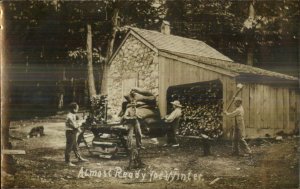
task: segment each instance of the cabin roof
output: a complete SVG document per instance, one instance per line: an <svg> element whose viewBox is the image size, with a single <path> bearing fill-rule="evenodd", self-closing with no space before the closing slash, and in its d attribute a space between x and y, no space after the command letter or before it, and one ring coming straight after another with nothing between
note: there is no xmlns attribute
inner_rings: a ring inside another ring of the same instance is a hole
<svg viewBox="0 0 300 189"><path fill-rule="evenodd" d="M284 81L288 80L293 82L298 81L298 78L283 74L271 71L266 70L259 68L238 63L235 62L215 49L205 43L201 41L187 38L179 36L169 34L165 34L155 31L142 29L133 27L129 27L129 32L125 38L120 46L111 58L110 61L112 61L117 53L122 46L130 35L134 36L144 44L149 47L153 50L162 54L168 54L177 56L186 59L191 60L200 64L205 64L209 66L224 70L235 74L231 75L238 75L238 78L242 80L248 80L254 77L260 78L254 82L260 83L260 80L268 79L272 82Z"/></svg>
<svg viewBox="0 0 300 189"><path fill-rule="evenodd" d="M206 44L205 42L174 35L169 35L165 34L155 31L148 30L136 28L131 28L131 31L132 30L152 45L159 50L169 51L177 53L181 53L189 55L206 57L209 58L217 59L226 61L233 62L230 58L224 55L212 47Z"/></svg>

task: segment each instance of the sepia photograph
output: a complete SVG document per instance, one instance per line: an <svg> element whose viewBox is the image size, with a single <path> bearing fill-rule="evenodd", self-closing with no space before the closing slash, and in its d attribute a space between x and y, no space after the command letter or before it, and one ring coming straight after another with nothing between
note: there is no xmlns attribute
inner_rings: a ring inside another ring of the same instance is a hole
<svg viewBox="0 0 300 189"><path fill-rule="evenodd" d="M300 0L99 0L1 0L0 5L1 115L1 188L51 188L156 189L300 189L299 179L300 77L299 59L300 55Z"/></svg>

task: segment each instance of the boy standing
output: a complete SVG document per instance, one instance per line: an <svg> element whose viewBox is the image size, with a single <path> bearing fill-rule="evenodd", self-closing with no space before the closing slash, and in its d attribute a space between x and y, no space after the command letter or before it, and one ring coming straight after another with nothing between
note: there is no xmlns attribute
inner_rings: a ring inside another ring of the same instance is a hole
<svg viewBox="0 0 300 189"><path fill-rule="evenodd" d="M244 110L242 104L242 99L238 97L236 97L234 101L236 108L233 112L229 113L226 111L224 112L226 116L231 117L235 119L235 123L233 137L233 150L232 155L239 155L239 143L247 154L249 155L252 153L247 143L244 138L245 138L245 133L244 114Z"/></svg>
<svg viewBox="0 0 300 189"><path fill-rule="evenodd" d="M66 131L66 141L65 158L65 162L70 166L75 166L70 160L70 154L72 150L75 154L76 158L80 161L85 162L89 160L82 158L78 151L77 138L77 134L80 130L80 125L77 120L78 119L76 115L79 109L79 107L77 103L74 102L70 104L70 110L68 114L67 115L66 123L65 127Z"/></svg>
<svg viewBox="0 0 300 189"><path fill-rule="evenodd" d="M135 134L137 148L141 149L145 149L143 148L141 139L142 137L141 133L140 124L137 117L136 112L136 103L131 94L123 97L126 99L126 102L123 102L121 111L119 114L120 117L122 117L122 122L128 126L129 128L128 137L128 141L127 141L129 150L130 149L132 149L133 143L132 145L133 138L133 134Z"/></svg>

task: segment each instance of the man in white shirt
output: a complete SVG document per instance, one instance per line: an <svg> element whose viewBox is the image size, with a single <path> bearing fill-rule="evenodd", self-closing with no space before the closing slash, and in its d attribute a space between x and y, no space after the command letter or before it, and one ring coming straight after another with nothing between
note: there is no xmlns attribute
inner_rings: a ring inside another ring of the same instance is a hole
<svg viewBox="0 0 300 189"><path fill-rule="evenodd" d="M167 144L163 145L166 146L170 145L173 147L178 147L179 145L176 138L176 134L179 124L179 120L182 115L182 109L181 111L182 106L178 100L174 100L176 101L170 103L173 105L173 109L174 109L170 114L165 116L164 120L167 124L168 128L167 129Z"/></svg>
<svg viewBox="0 0 300 189"><path fill-rule="evenodd" d="M224 112L226 116L230 117L235 119L235 123L233 135L233 150L232 155L239 155L239 145L241 146L246 153L250 155L252 153L247 143L244 138L245 138L245 133L244 114L244 109L242 105L242 100L240 97L236 97L234 101L236 108L233 112L228 113L227 111Z"/></svg>

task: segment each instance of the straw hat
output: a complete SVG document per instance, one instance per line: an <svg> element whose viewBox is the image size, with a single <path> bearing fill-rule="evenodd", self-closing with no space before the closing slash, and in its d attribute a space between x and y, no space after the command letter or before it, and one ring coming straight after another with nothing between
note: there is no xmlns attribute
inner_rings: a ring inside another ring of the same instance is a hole
<svg viewBox="0 0 300 189"><path fill-rule="evenodd" d="M183 107L178 100L176 100L170 103L178 107Z"/></svg>
<svg viewBox="0 0 300 189"><path fill-rule="evenodd" d="M237 101L242 102L242 99L240 97L236 97L235 96L234 101L239 102Z"/></svg>

